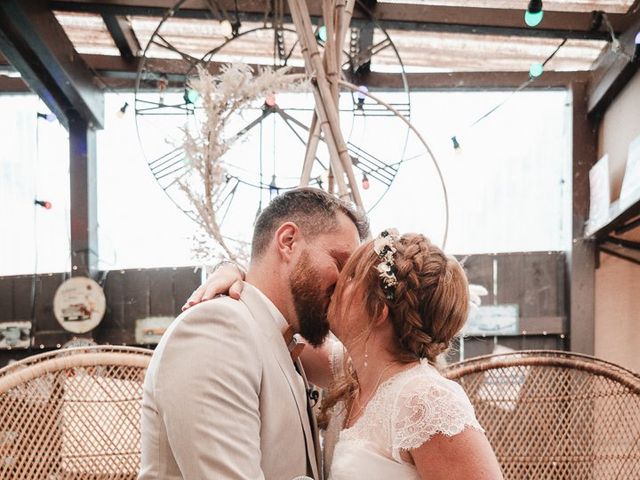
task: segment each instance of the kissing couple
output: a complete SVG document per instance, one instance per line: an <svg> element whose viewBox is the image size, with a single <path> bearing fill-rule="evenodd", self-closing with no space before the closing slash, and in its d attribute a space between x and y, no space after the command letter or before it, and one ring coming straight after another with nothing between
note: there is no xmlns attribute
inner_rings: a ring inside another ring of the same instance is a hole
<svg viewBox="0 0 640 480"><path fill-rule="evenodd" d="M394 479L501 480L500 468L466 394L458 384L443 377L436 368L437 357L446 351L466 320L469 306L468 282L460 264L420 234L403 234L388 229L370 241L367 220L348 204L321 190L301 187L274 198L257 219L253 235L250 267L246 274L232 265L223 265L192 295L187 308L169 327L154 352L144 381L142 419L142 463L139 480L286 480L309 477L317 480ZM325 428L320 442L314 407L318 394L311 385L327 390L319 409L319 423Z"/></svg>

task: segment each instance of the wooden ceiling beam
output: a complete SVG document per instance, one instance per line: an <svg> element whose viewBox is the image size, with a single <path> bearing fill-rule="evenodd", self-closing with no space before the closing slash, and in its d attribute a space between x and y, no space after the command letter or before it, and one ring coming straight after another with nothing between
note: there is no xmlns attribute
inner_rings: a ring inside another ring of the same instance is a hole
<svg viewBox="0 0 640 480"><path fill-rule="evenodd" d="M0 48L7 59L20 74L32 90L38 94L65 127L69 126L69 115L75 115L97 128L103 128L104 107L102 91L93 83L94 75L77 52L53 14L43 3L36 0L3 0L0 4Z"/></svg>
<svg viewBox="0 0 640 480"><path fill-rule="evenodd" d="M102 14L103 20L111 36L123 59L130 62L134 61L141 52L141 47L133 29L125 17L108 14Z"/></svg>
<svg viewBox="0 0 640 480"><path fill-rule="evenodd" d="M636 35L640 35L640 11L635 16L635 21L618 39L619 45L608 44L606 51L600 57L595 68L592 72L592 78L589 84L588 93L588 112L590 117L595 120L599 120L616 97L640 69L640 44L636 44Z"/></svg>
<svg viewBox="0 0 640 480"><path fill-rule="evenodd" d="M461 7L407 4L382 4L375 5L374 14L377 22L386 29L393 29L417 31L436 31L493 35L564 38L595 39L607 39L608 35L597 14L590 12L563 12L547 11L540 27L531 29L524 24L524 9L500 9L465 6ZM49 3L51 9L72 12L85 12L115 15L144 15L161 17L176 3L172 0L115 0L110 2L95 0L56 0ZM265 0L238 0L239 20L263 21L269 13ZM185 18L212 18L212 14L203 1L197 0L186 0L174 15ZM628 15L611 13L607 16L616 33L627 30L631 23ZM308 0L310 15L315 19L321 18L320 2ZM229 16L235 18L235 0L220 0ZM358 7L354 13L353 21L355 26L360 22L368 20L369 16Z"/></svg>

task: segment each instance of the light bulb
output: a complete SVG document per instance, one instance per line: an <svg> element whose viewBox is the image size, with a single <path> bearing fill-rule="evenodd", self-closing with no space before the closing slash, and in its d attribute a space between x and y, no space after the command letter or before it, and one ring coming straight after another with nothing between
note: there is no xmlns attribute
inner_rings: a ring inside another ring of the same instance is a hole
<svg viewBox="0 0 640 480"><path fill-rule="evenodd" d="M362 110L367 96L368 90L367 86L362 85L360 87L359 85L357 92L356 91L357 107L358 109Z"/></svg>
<svg viewBox="0 0 640 480"><path fill-rule="evenodd" d="M277 187L276 180L276 176L277 175L273 174L271 182L269 186L270 198L273 198L273 196L277 196L279 193L279 188Z"/></svg>
<svg viewBox="0 0 640 480"><path fill-rule="evenodd" d="M231 37L233 34L233 27L231 23L227 20L224 20L220 22L221 30L221 34L225 37Z"/></svg>
<svg viewBox="0 0 640 480"><path fill-rule="evenodd" d="M189 104L194 105L198 99L199 98L199 94L196 90L189 88L185 88L185 92L184 93L183 98L186 104Z"/></svg>
<svg viewBox="0 0 640 480"><path fill-rule="evenodd" d="M363 173L362 182L362 187L364 190L368 190L370 186L370 183L366 173Z"/></svg>
<svg viewBox="0 0 640 480"><path fill-rule="evenodd" d="M38 205L48 210L49 210L53 207L52 206L51 202L42 200L35 199L34 202L35 205Z"/></svg>
<svg viewBox="0 0 640 480"><path fill-rule="evenodd" d="M316 38L320 41L324 43L327 39L327 30L325 25L321 25L317 30L316 34Z"/></svg>
<svg viewBox="0 0 640 480"><path fill-rule="evenodd" d="M542 63L536 62L531 65L529 72L529 75L531 79L537 78L541 76L544 70L544 67Z"/></svg>
<svg viewBox="0 0 640 480"><path fill-rule="evenodd" d="M276 97L274 93L271 93L267 95L265 99L265 105L268 107L274 107L276 104Z"/></svg>
<svg viewBox="0 0 640 480"><path fill-rule="evenodd" d="M122 118L125 116L127 108L128 108L128 102L125 102L121 108L116 112L116 114L118 118Z"/></svg>
<svg viewBox="0 0 640 480"><path fill-rule="evenodd" d="M46 120L47 122L52 123L57 119L56 115L50 112L45 114L46 113L42 113L38 112L37 114L37 118L42 118Z"/></svg>
<svg viewBox="0 0 640 480"><path fill-rule="evenodd" d="M530 12L527 10L524 17L526 25L530 27L534 27L540 24L543 18L544 14L545 13L541 10L538 12L534 13Z"/></svg>

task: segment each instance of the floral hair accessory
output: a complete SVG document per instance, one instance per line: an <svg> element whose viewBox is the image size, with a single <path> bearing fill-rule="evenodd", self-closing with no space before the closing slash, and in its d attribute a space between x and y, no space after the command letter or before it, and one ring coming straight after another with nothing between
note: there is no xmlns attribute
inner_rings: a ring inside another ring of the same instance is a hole
<svg viewBox="0 0 640 480"><path fill-rule="evenodd" d="M395 296L395 287L398 283L396 275L397 270L393 256L396 251L394 244L400 235L396 229L388 229L381 232L379 236L374 240L373 249L382 261L376 267L382 282L382 287L388 300L394 300Z"/></svg>

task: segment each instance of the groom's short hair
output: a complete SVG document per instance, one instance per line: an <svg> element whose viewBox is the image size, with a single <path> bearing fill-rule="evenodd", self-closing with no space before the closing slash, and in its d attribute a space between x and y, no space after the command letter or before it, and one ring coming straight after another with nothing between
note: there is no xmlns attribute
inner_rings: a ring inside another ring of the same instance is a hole
<svg viewBox="0 0 640 480"><path fill-rule="evenodd" d="M350 219L356 227L361 240L365 239L369 233L369 225L366 216L346 202L320 189L307 187L302 187L291 190L275 197L261 213L256 221L252 242L252 258L258 258L265 252L276 230L285 222L293 222L300 228L304 235L312 236L337 230L338 224L337 213L342 213Z"/></svg>

